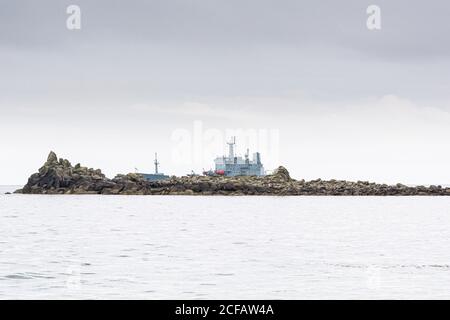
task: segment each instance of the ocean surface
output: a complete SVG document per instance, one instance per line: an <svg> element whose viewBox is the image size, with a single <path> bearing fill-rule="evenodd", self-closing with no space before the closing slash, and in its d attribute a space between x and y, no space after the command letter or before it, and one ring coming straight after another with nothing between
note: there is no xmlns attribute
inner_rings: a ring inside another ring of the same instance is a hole
<svg viewBox="0 0 450 320"><path fill-rule="evenodd" d="M57 196L3 195L16 187L0 187L0 299L79 299L298 299L395 299L399 298L412 299L450 299L450 197L254 197L148 196Z"/></svg>

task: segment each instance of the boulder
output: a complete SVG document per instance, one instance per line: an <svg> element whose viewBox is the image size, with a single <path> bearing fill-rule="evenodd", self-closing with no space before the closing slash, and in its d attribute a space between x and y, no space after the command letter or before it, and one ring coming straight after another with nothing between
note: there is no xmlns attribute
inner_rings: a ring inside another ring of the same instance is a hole
<svg viewBox="0 0 450 320"><path fill-rule="evenodd" d="M280 166L273 172L272 176L275 178L278 178L284 181L290 181L291 179L288 171L285 167L281 166Z"/></svg>

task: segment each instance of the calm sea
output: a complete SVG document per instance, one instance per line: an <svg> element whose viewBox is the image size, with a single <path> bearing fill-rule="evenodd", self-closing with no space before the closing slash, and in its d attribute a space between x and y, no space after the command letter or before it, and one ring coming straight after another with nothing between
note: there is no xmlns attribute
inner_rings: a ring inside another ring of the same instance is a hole
<svg viewBox="0 0 450 320"><path fill-rule="evenodd" d="M0 299L58 298L177 299L303 299L321 298L342 299L450 298L450 197L196 197L174 196L55 196L3 195L15 187L1 187L0 200Z"/></svg>

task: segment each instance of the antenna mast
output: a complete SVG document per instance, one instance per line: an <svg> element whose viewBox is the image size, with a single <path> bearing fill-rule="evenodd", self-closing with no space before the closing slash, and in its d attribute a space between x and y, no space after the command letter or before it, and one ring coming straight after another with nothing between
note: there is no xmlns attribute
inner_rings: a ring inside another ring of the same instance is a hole
<svg viewBox="0 0 450 320"><path fill-rule="evenodd" d="M233 159L234 157L234 148L236 137L234 136L232 137L231 138L231 142L227 142L227 143L229 146L229 159Z"/></svg>
<svg viewBox="0 0 450 320"><path fill-rule="evenodd" d="M158 167L159 163L157 159L157 153L155 153L155 158L154 162L155 168L155 174L158 174Z"/></svg>

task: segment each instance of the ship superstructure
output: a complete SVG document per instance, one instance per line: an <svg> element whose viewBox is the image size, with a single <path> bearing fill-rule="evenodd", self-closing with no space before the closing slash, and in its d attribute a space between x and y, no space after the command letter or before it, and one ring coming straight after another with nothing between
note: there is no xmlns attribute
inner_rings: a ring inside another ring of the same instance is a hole
<svg viewBox="0 0 450 320"><path fill-rule="evenodd" d="M215 174L227 176L261 176L265 175L263 164L261 162L261 157L259 151L253 154L252 160L249 159L249 150L248 148L244 158L235 155L236 138L232 137L230 142L227 142L229 151L227 156L218 157L214 160L215 164Z"/></svg>
<svg viewBox="0 0 450 320"><path fill-rule="evenodd" d="M155 173L153 174L140 173L146 180L151 181L166 180L170 178L168 175L164 175L163 173L159 173L158 168L160 163L158 161L157 157L157 153L155 153L155 158L154 163L155 169Z"/></svg>

